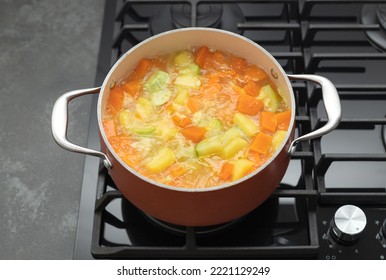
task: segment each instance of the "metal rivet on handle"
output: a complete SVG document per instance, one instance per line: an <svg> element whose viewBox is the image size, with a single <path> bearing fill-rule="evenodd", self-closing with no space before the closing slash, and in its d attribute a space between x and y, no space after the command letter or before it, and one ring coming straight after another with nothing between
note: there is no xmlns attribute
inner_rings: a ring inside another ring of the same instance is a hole
<svg viewBox="0 0 386 280"><path fill-rule="evenodd" d="M271 74L274 79L278 79L278 75L276 71L272 68L271 70Z"/></svg>
<svg viewBox="0 0 386 280"><path fill-rule="evenodd" d="M117 81L113 80L110 85L110 90L114 88L116 86L116 82Z"/></svg>

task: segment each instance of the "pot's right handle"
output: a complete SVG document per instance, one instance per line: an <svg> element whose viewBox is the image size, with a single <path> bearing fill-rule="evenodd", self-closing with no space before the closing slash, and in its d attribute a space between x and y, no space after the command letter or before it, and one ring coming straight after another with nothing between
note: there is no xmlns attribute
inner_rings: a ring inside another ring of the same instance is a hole
<svg viewBox="0 0 386 280"><path fill-rule="evenodd" d="M296 146L299 142L312 139L317 138L331 131L337 127L341 119L341 106L338 92L332 82L328 79L324 77L316 75L302 74L297 75L287 75L290 80L303 80L315 82L321 86L325 108L327 113L328 119L327 123L322 127L305 135L299 137L292 141L288 152L291 156L295 150Z"/></svg>

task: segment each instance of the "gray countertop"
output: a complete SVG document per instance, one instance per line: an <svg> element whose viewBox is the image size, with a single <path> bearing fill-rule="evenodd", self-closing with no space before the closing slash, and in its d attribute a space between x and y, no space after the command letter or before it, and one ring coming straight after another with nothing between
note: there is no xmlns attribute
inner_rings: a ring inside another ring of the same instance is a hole
<svg viewBox="0 0 386 280"><path fill-rule="evenodd" d="M0 259L71 259L73 254L84 162L84 156L68 152L58 147L52 138L50 129L52 106L56 99L66 91L81 88L93 87L95 76L104 5L104 0L23 1L9 0L0 2L0 68L1 72L0 109ZM81 145L86 144L91 102L90 97L82 97L70 104L69 139Z"/></svg>

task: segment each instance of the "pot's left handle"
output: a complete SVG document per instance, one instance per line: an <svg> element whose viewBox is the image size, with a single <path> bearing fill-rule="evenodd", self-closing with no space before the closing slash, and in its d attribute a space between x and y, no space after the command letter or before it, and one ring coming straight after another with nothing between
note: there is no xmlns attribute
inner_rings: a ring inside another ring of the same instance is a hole
<svg viewBox="0 0 386 280"><path fill-rule="evenodd" d="M60 96L56 101L53 107L51 123L51 128L53 137L57 144L63 148L70 151L99 157L103 160L104 166L109 169L111 169L112 165L106 154L102 153L102 152L79 146L68 141L67 137L68 115L68 104L71 100L75 98L83 95L99 93L100 91L100 87L93 88L70 91Z"/></svg>
<svg viewBox="0 0 386 280"><path fill-rule="evenodd" d="M307 134L299 137L294 140L291 144L289 150L289 154L292 154L295 150L296 146L299 142L316 138L328 133L334 129L338 126L341 119L341 107L339 95L335 87L332 82L328 79L324 77L316 75L308 74L300 74L296 75L287 75L290 80L301 80L310 81L318 84L321 86L322 94L323 99L328 119L327 123L323 126L318 129Z"/></svg>

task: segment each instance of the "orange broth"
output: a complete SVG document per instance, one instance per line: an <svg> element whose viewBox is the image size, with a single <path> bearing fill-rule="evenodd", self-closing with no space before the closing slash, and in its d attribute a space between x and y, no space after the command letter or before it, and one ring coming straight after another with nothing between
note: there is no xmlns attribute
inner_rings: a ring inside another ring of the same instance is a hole
<svg viewBox="0 0 386 280"><path fill-rule="evenodd" d="M155 181L168 185L189 188L207 188L238 180L255 170L268 160L284 140L290 122L291 112L267 74L260 68L235 55L203 46L165 55L159 57L142 59L125 81L110 90L103 120L103 127L109 142L114 150L124 162L138 172Z"/></svg>

